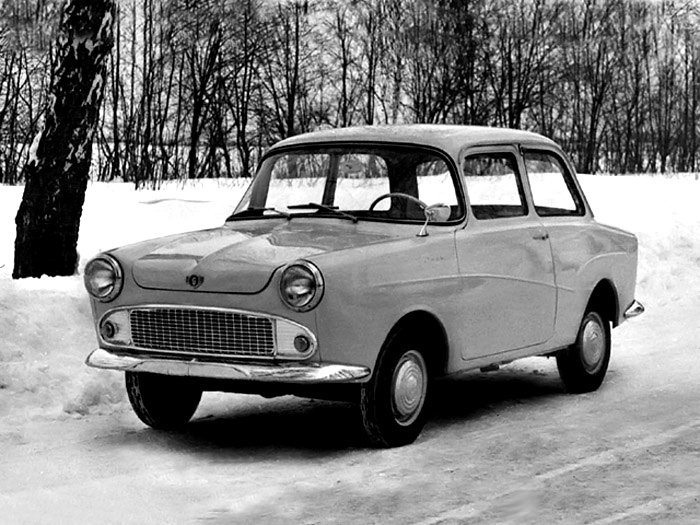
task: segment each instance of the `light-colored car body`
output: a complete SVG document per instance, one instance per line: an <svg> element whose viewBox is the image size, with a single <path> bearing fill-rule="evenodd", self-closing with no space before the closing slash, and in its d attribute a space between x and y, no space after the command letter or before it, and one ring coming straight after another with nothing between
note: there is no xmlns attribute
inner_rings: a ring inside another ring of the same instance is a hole
<svg viewBox="0 0 700 525"><path fill-rule="evenodd" d="M556 143L535 133L480 127L414 125L352 128L317 132L291 138L274 145L265 157L301 148L388 145L414 146L441 154L453 175L462 216L454 220L427 224L427 235L419 236L421 221L398 222L305 215L290 219L275 215L228 221L219 228L171 236L111 250L107 255L117 261L123 273L120 294L106 302L91 299L100 349L89 356L88 364L95 367L230 380L232 391L257 391L253 384L275 383L275 393L295 393L296 384L365 383L372 380L381 350L392 332L406 326L434 341L438 375L449 375L536 355L549 355L575 344L583 317L594 298L609 324L615 326L644 309L634 300L638 241L632 233L597 223L576 179L572 165ZM132 340L106 341L101 325L111 316L128 325L132 310L164 307L206 311L229 311L270 319L275 325L275 344L284 344L283 337L305 334L312 346L297 355L233 355L140 347ZM491 152L515 160L526 211L520 216L481 220L475 215L461 170L468 158L487 158ZM577 215L553 216L538 214L522 152L546 152L559 160L581 211ZM280 299L280 279L285 268L299 260L310 262L322 273L322 298L312 310L292 310Z"/></svg>

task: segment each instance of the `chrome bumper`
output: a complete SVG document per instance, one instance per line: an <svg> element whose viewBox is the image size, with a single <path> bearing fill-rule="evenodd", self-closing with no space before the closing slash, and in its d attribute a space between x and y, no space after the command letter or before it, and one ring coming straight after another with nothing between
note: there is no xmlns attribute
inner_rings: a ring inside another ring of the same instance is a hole
<svg viewBox="0 0 700 525"><path fill-rule="evenodd" d="M128 371L157 373L166 375L198 377L203 378L289 383L344 383L357 381L370 376L370 370L365 367L348 365L330 364L322 365L313 363L305 364L281 363L277 364L217 363L190 360L186 361L148 357L119 356L103 349L97 349L90 354L86 360L87 365L95 368Z"/></svg>
<svg viewBox="0 0 700 525"><path fill-rule="evenodd" d="M624 318L629 319L641 315L645 310L644 306L635 299L630 306L626 310L624 313Z"/></svg>

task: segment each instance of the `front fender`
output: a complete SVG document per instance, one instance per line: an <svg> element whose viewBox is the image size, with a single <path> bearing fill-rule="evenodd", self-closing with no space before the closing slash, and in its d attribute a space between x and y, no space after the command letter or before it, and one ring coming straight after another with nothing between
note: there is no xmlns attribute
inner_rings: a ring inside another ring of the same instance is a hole
<svg viewBox="0 0 700 525"><path fill-rule="evenodd" d="M427 237L412 237L337 254L333 257L313 257L324 275L326 286L324 299L316 309L319 347L323 361L346 363L373 368L386 337L397 322L407 314L418 310L428 312L445 324L452 317L457 324L459 308L454 299L457 287L461 286L461 278L458 271L454 247L454 232L434 233Z"/></svg>

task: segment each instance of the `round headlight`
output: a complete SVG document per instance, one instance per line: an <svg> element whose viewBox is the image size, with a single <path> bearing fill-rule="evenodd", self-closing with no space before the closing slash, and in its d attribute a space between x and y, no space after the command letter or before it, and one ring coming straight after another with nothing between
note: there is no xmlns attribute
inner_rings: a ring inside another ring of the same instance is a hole
<svg viewBox="0 0 700 525"><path fill-rule="evenodd" d="M298 261L288 266L283 270L280 285L280 294L283 301L287 306L297 311L307 311L313 309L320 301L323 295L324 287L323 277L317 267L308 261Z"/></svg>
<svg viewBox="0 0 700 525"><path fill-rule="evenodd" d="M123 284L123 275L122 270L118 262L112 257L108 255L101 255L91 260L86 266L84 273L84 283L89 294L93 297L103 302L107 302L111 301L119 295Z"/></svg>

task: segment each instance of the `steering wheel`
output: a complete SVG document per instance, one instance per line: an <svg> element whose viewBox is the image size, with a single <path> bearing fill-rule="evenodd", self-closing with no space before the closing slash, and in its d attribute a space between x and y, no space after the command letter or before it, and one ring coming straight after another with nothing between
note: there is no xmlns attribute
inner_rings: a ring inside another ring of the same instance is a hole
<svg viewBox="0 0 700 525"><path fill-rule="evenodd" d="M376 205L381 201L387 198L395 197L399 197L404 198L413 202L420 206L421 210L425 211L428 205L419 199L415 197L408 194L397 192L392 193L388 193L381 195L374 200L369 207L369 211L373 211Z"/></svg>

